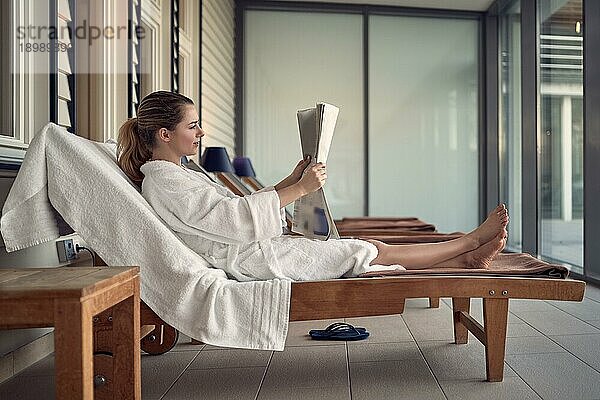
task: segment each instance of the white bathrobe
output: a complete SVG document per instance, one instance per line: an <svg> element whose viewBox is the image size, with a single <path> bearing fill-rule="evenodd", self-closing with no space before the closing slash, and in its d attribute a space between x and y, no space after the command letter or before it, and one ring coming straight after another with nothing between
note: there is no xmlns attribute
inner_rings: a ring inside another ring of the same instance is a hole
<svg viewBox="0 0 600 400"><path fill-rule="evenodd" d="M272 187L244 197L237 196L200 173L167 161L158 160L148 162L140 168L145 177L142 184L142 195L173 231L193 250L202 256L215 267L223 270L238 281L261 280L280 278L298 281L328 279L355 276L362 273L379 269L390 269L390 266L368 266L378 253L376 246L364 241L349 239L324 241L281 235L279 196Z"/></svg>

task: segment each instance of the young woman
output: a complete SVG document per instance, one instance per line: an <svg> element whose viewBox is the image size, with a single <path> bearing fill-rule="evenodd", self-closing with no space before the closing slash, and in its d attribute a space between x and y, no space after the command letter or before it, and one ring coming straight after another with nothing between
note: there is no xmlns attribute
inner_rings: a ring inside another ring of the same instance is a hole
<svg viewBox="0 0 600 400"><path fill-rule="evenodd" d="M325 165L317 164L308 168L309 160L301 160L289 176L274 186L244 197L238 197L200 173L185 168L180 162L182 156L191 156L198 153L199 139L205 135L199 124L198 114L192 101L183 95L161 91L146 96L139 105L137 117L129 120L121 127L118 139L119 166L137 185L141 184L142 195L173 231L193 250L204 257L212 266L222 269L239 281L278 278L298 280L326 279L357 275L368 271L403 267L407 269L442 268L487 268L497 253L505 247L508 212L502 204L491 212L484 223L462 238L440 243L407 245L387 245L379 241L350 239L321 241L281 235L280 209L301 197L322 187L327 179Z"/></svg>

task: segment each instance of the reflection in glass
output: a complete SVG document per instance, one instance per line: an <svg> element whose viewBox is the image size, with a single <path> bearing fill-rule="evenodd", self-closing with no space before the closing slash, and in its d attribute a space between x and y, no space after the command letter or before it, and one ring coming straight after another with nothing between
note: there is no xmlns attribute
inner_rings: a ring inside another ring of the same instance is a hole
<svg viewBox="0 0 600 400"><path fill-rule="evenodd" d="M520 0L515 0L499 13L499 117L499 158L500 200L506 204L510 214L510 223L508 227L508 240L507 247L511 250L519 252L522 248L522 193L521 118L521 29Z"/></svg>
<svg viewBox="0 0 600 400"><path fill-rule="evenodd" d="M539 41L540 101L539 160L539 216L541 220L540 245L540 254L547 258L572 264L575 271L581 273L583 264L583 76L583 19L582 0L538 0L540 35Z"/></svg>
<svg viewBox="0 0 600 400"><path fill-rule="evenodd" d="M364 215L364 159L363 78L362 15L309 12L294 12L250 10L245 13L244 90L244 147L246 155L250 157L260 179L265 183L275 183L290 172L301 157L301 152L296 113L298 109L314 107L317 101L332 103L340 108L331 150L328 156L328 181L324 188L328 202L335 218Z"/></svg>
<svg viewBox="0 0 600 400"><path fill-rule="evenodd" d="M404 16L374 16L369 21L369 215L416 216L436 225L440 232L468 231L478 224L478 68L479 64L478 45L479 26L477 20Z"/></svg>
<svg viewBox="0 0 600 400"><path fill-rule="evenodd" d="M11 65L14 60L13 49L13 35L11 30L12 22L11 11L12 1L6 1L4 0L0 2L0 20L2 22L0 29L0 37L3 42L1 49L0 60L0 136L13 136L13 117L12 113L13 91L13 77ZM10 20L10 24L5 22Z"/></svg>

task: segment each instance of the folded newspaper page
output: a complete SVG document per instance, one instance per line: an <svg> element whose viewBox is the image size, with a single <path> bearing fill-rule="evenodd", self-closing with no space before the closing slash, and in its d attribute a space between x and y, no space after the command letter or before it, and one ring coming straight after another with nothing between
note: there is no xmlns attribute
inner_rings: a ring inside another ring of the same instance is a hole
<svg viewBox="0 0 600 400"><path fill-rule="evenodd" d="M298 111L297 116L303 157L311 155L311 165L321 162L326 163L339 111L337 107L326 103L318 102L316 107ZM331 238L339 239L339 234L335 225L322 188L295 201L291 232L303 235L309 238L324 240Z"/></svg>

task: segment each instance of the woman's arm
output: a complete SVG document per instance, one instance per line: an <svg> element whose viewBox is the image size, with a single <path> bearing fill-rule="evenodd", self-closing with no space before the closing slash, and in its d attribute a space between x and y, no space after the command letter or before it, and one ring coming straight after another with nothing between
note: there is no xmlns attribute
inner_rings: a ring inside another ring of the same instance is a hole
<svg viewBox="0 0 600 400"><path fill-rule="evenodd" d="M275 190L280 190L290 186L297 183L301 178L303 173L306 168L310 163L310 156L306 156L305 158L299 161L290 175L285 178L280 182L274 186Z"/></svg>
<svg viewBox="0 0 600 400"><path fill-rule="evenodd" d="M167 224L174 230L191 235L199 235L218 242L230 244L243 244L272 238L281 235L280 199L276 192L272 190L243 197L230 195L217 184L198 174L184 173L175 163L165 163L144 177L144 197Z"/></svg>
<svg viewBox="0 0 600 400"><path fill-rule="evenodd" d="M323 186L327 178L325 165L321 163L317 163L306 170L303 176L295 183L282 188L275 188L280 200L280 204L282 208L307 194L317 190Z"/></svg>

